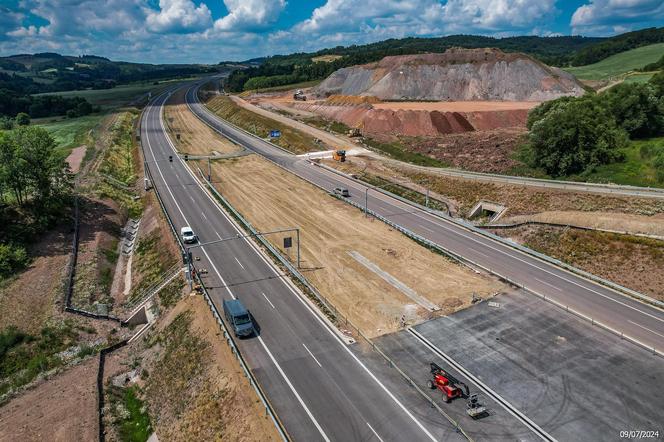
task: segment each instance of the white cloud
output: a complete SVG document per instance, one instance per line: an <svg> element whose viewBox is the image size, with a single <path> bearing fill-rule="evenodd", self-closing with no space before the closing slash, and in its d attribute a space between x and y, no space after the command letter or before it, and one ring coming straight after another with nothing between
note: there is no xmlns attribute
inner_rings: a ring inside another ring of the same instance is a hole
<svg viewBox="0 0 664 442"><path fill-rule="evenodd" d="M214 26L215 30L222 31L256 31L264 28L278 19L280 14L284 9L286 5L286 0L223 0L228 11L227 15L215 21Z"/></svg>
<svg viewBox="0 0 664 442"><path fill-rule="evenodd" d="M194 32L203 30L212 25L212 18L210 10L204 2L197 6L190 0L159 0L160 11L149 11L147 15L146 22L149 30L159 33L179 33Z"/></svg>
<svg viewBox="0 0 664 442"><path fill-rule="evenodd" d="M552 14L556 12L555 5L555 0L450 0L443 6L445 22L453 29L457 31L468 29L479 31L503 30L508 29L512 30L528 28L539 22L550 20Z"/></svg>
<svg viewBox="0 0 664 442"><path fill-rule="evenodd" d="M630 29L637 24L651 23L655 24L664 20L664 3L660 0L590 0L590 2L579 7L572 16L570 23L574 33L602 33L611 32L620 33Z"/></svg>

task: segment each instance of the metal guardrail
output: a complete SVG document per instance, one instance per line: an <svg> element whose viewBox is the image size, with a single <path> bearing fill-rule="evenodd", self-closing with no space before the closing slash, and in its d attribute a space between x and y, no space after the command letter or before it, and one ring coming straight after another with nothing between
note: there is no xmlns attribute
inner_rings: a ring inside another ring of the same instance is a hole
<svg viewBox="0 0 664 442"><path fill-rule="evenodd" d="M435 216L443 219L478 234L482 235L511 248L515 249L578 275L584 278L645 302L659 307L664 309L664 302L658 300L585 271L521 245L507 240L506 239L477 227L473 224L456 219L406 199L398 195L381 188L376 188L349 175L323 164L312 163L317 166L336 174L365 186L371 187L374 190Z"/></svg>
<svg viewBox="0 0 664 442"><path fill-rule="evenodd" d="M266 412L271 418L283 440L291 441L285 429L281 423L257 380L249 369L244 360L239 349L235 344L226 327L217 309L199 275L196 271L197 278L203 289L205 299L215 318L222 328L227 339L227 342L240 361L245 375L249 380L259 398L266 408ZM167 211L147 163L144 160L144 171L148 175L156 197L173 235L183 254L185 250L180 238L170 216ZM139 127L139 132L142 124L142 115L141 115ZM141 149L143 147L141 142Z"/></svg>
<svg viewBox="0 0 664 442"><path fill-rule="evenodd" d="M590 193L596 193L605 194L611 196L636 196L646 198L651 198L664 199L664 188L638 187L639 186L622 185L607 183L598 183L580 182L522 177L467 171L450 168L429 168L425 166L413 165L399 162L400 164L412 169L423 171L439 175L472 180L524 186L545 188ZM388 160L395 162L398 161L388 157Z"/></svg>
<svg viewBox="0 0 664 442"><path fill-rule="evenodd" d="M649 351L656 355L664 356L663 350L648 346L633 338L603 323L581 313L566 305L560 303L512 279L471 260L446 249L435 243L393 222L368 208L366 212L388 225L420 243L472 268L478 268L496 276L502 280L522 289L541 298L574 315L610 332L643 348ZM364 206L350 200L343 198L346 202L363 211L365 210Z"/></svg>
<svg viewBox="0 0 664 442"><path fill-rule="evenodd" d="M530 225L572 228L587 231L591 231L616 234L634 236L658 240L664 240L664 236L652 235L651 234L637 233L600 228L591 227L572 224L528 220L528 221L517 222L510 224L490 224L478 225L475 227L482 229L510 229Z"/></svg>
<svg viewBox="0 0 664 442"><path fill-rule="evenodd" d="M452 424L456 431L463 435L467 440L472 441L472 439L459 425L457 421L450 416L432 399L425 393L419 385L402 370L398 366L395 361L388 356L367 336L344 315L301 274L281 253L252 226L250 222L243 217L217 190L206 178L199 168L199 173L206 184L211 191L218 199L224 207L228 209L233 215L242 225L247 230L283 265L298 282L302 284L315 298L333 314L334 318L339 325L343 324L353 329L355 335L361 338L388 363L389 366L395 369L400 376L410 385Z"/></svg>

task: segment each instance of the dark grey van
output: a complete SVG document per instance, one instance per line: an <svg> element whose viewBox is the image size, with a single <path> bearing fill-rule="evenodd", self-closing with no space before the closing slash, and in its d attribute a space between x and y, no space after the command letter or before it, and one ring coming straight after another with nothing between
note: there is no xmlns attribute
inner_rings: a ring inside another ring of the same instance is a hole
<svg viewBox="0 0 664 442"><path fill-rule="evenodd" d="M224 313L228 323L231 327L236 337L247 337L252 335L256 331L249 312L240 301L241 300L224 300L223 305Z"/></svg>

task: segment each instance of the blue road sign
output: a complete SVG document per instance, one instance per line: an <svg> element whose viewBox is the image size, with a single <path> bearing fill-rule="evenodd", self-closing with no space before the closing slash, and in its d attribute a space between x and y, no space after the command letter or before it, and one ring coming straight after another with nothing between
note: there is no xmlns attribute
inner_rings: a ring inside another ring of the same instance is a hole
<svg viewBox="0 0 664 442"><path fill-rule="evenodd" d="M280 130L271 130L269 134L270 138L277 138L281 136L281 134Z"/></svg>

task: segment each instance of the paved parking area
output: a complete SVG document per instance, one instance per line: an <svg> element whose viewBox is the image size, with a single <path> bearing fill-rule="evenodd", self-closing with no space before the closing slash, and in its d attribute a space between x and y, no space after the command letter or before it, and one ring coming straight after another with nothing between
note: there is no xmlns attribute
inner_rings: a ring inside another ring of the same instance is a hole
<svg viewBox="0 0 664 442"><path fill-rule="evenodd" d="M619 440L621 430L659 430L660 440L664 437L664 358L655 355L575 317L535 297L518 291L493 298L500 306L495 308L484 302L448 317L439 318L414 327L438 348L471 372L554 437L560 440Z"/></svg>

